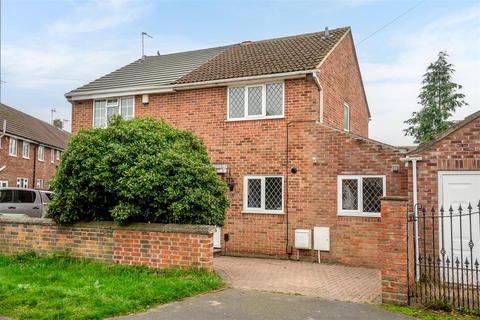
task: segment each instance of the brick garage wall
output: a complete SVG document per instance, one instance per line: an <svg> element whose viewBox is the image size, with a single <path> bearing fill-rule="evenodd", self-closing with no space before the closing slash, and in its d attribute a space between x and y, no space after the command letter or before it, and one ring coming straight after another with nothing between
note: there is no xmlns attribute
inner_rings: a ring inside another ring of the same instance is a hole
<svg viewBox="0 0 480 320"><path fill-rule="evenodd" d="M9 136L5 136L1 138L0 159L0 166L6 166L6 168L0 172L0 180L8 181L8 187L16 187L17 182L17 178L28 178L28 188L36 188L36 179L43 179L43 189L48 189L48 184L54 176L60 161L56 159L56 155L54 155L53 163L51 160L51 147L45 146L44 150L44 161L39 161L36 150L37 145L31 142L29 148L30 148L29 159L22 158L23 146L23 141L19 137L17 140L17 156L15 157L9 155ZM35 179L34 176L34 161L35 163Z"/></svg>
<svg viewBox="0 0 480 320"><path fill-rule="evenodd" d="M418 202L429 208L434 207L436 211L438 208L438 171L461 171L480 170L480 117L453 132L441 140L424 150L411 155L413 157L422 157L422 161L417 162L417 174ZM410 163L408 176L409 180L409 194L411 200L412 198L412 168ZM411 208L414 204L410 203Z"/></svg>
<svg viewBox="0 0 480 320"><path fill-rule="evenodd" d="M151 267L199 267L212 270L213 266L213 234L214 228L210 226L174 225L135 223L125 226L118 226L113 222L78 223L68 227L57 226L50 219L38 219L32 218L16 219L0 217L0 252L10 254L31 251L44 255L56 252L66 252L73 256L130 265L142 264Z"/></svg>

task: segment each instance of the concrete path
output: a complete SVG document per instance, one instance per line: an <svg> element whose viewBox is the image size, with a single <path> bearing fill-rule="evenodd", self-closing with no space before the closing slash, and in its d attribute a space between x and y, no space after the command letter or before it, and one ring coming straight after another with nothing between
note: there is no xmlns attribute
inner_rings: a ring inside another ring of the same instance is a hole
<svg viewBox="0 0 480 320"><path fill-rule="evenodd" d="M243 289L252 289L271 292L296 293L309 296L319 297L330 300L335 300L357 302L380 303L381 281L381 275L379 270L363 268L357 268L334 265L330 265L307 262L302 262L283 260L247 258L221 256L214 259L214 268L226 279L231 287Z"/></svg>
<svg viewBox="0 0 480 320"><path fill-rule="evenodd" d="M122 317L115 319L134 320L189 320L200 319L217 320L249 319L282 320L292 319L299 320L323 320L338 319L347 320L351 319L360 320L398 320L415 319L403 315L386 311L372 305L335 301L328 301L313 297L261 292L253 290L227 289L222 291L215 292L160 306L143 313Z"/></svg>

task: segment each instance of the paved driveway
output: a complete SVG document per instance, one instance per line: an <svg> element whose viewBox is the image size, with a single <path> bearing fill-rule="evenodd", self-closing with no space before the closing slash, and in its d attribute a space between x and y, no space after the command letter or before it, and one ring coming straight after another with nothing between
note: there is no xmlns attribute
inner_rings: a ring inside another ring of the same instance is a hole
<svg viewBox="0 0 480 320"><path fill-rule="evenodd" d="M228 289L221 291L215 292L164 305L139 314L116 318L127 320L184 320L203 319L214 320L253 319L276 320L328 320L332 319L353 320L400 320L415 319L400 314L388 312L370 304L364 304L334 301L327 301L320 298L254 291L255 290Z"/></svg>
<svg viewBox="0 0 480 320"><path fill-rule="evenodd" d="M214 268L227 279L232 287L243 289L253 289L262 291L292 293L298 293L303 295L319 297L331 300L374 303L380 301L381 279L380 271L372 269L347 267L343 266L283 260L244 258L220 256L214 259Z"/></svg>

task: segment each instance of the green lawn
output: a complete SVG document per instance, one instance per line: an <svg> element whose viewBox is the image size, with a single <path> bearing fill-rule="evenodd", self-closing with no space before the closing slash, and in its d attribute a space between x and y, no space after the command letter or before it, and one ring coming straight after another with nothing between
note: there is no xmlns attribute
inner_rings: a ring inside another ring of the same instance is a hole
<svg viewBox="0 0 480 320"><path fill-rule="evenodd" d="M425 309L412 307L408 307L389 305L381 305L381 307L385 309L390 311L402 313L409 316L415 317L419 319L426 320L468 320L479 319L479 317L475 315L468 315L462 314L458 312L444 312Z"/></svg>
<svg viewBox="0 0 480 320"><path fill-rule="evenodd" d="M31 253L12 257L0 255L0 315L21 319L96 319L139 311L163 303L223 287L223 281L214 273L199 269L182 270L178 269L149 269L145 267L135 267L105 264L86 260L74 259L66 256L38 257Z"/></svg>

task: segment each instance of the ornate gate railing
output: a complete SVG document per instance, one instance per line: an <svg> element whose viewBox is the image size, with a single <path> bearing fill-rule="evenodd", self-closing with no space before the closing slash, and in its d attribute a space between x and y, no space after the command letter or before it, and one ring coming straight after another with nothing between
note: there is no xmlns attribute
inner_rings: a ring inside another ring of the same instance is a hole
<svg viewBox="0 0 480 320"><path fill-rule="evenodd" d="M480 201L474 208L470 203L465 209L460 204L458 208L451 207L446 210L442 207L437 214L434 208L428 211L423 207L417 204L418 214L410 214L408 221L408 238L414 241L408 241L408 251L414 258L409 264L410 270L408 291L410 304L448 304L454 307L460 307L472 309L480 308Z"/></svg>

